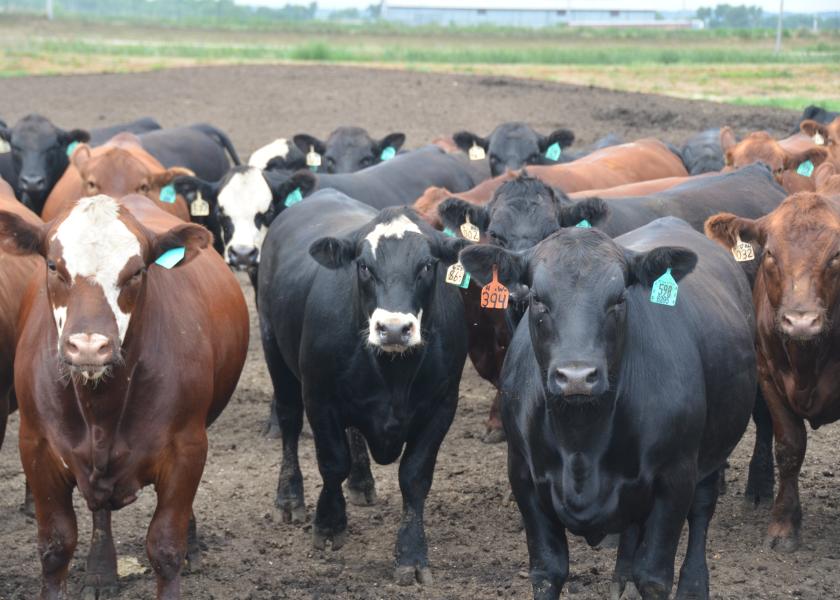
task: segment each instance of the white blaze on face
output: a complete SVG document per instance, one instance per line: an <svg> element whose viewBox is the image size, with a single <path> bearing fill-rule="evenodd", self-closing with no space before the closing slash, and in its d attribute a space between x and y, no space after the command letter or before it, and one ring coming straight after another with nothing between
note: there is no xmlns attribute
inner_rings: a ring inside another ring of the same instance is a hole
<svg viewBox="0 0 840 600"><path fill-rule="evenodd" d="M266 165L272 158L279 157L285 159L289 152L289 146L286 139L280 138L256 150L250 157L248 161L248 165L260 169L265 169Z"/></svg>
<svg viewBox="0 0 840 600"><path fill-rule="evenodd" d="M115 318L121 343L129 326L130 313L125 313L119 308L117 300L119 295L118 278L120 272L132 257L141 255L140 242L119 218L119 206L115 200L104 195L81 199L58 228L53 238L61 243L63 259L73 286L78 277L85 278L101 287ZM53 310L60 336L67 317L67 308L54 306Z"/></svg>
<svg viewBox="0 0 840 600"><path fill-rule="evenodd" d="M224 258L228 261L229 249L233 246L260 249L268 229L263 226L257 228L255 221L256 214L267 212L271 205L273 194L260 169L251 167L244 172L234 174L225 185L218 196L218 203L221 210L231 221L233 232L231 239L225 239Z"/></svg>
<svg viewBox="0 0 840 600"><path fill-rule="evenodd" d="M379 223L374 228L365 238L370 244L375 258L379 241L384 238L391 238L402 239L407 232L410 232L422 235L418 226L405 215L400 215L399 217L386 223Z"/></svg>
<svg viewBox="0 0 840 600"><path fill-rule="evenodd" d="M420 309L417 316L410 313L394 312L376 308L370 318L368 344L386 352L402 352L409 348L419 345L422 341L421 332L421 325L423 310ZM408 327L410 332L407 342L403 345L393 345L382 342L379 332L379 326L391 327L401 329Z"/></svg>

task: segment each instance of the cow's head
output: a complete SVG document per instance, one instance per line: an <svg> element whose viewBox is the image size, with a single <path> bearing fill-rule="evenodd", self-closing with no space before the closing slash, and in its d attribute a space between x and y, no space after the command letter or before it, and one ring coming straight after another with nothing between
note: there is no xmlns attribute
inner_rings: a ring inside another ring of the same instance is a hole
<svg viewBox="0 0 840 600"><path fill-rule="evenodd" d="M313 151L321 155L323 160L319 171L329 173L352 173L386 160L399 151L405 141L405 135L401 133L391 133L379 140L373 140L365 129L357 127L339 127L331 133L326 143L308 134L299 134L294 136L293 141L300 151L306 153Z"/></svg>
<svg viewBox="0 0 840 600"><path fill-rule="evenodd" d="M758 162L762 162L768 165L777 181L785 190L792 193L798 191L813 190L813 183L809 176L800 175L796 170L809 160L814 168L823 163L829 155L827 149L820 146L814 146L798 152L792 152L787 150L767 132L753 132L738 143L731 128L723 127L720 134L721 147L724 153L726 170L737 169Z"/></svg>
<svg viewBox="0 0 840 600"><path fill-rule="evenodd" d="M270 225L276 216L295 201L309 194L315 186L315 178L310 172L302 171L291 174L261 170L255 167L243 165L234 167L219 182L208 182L194 176L180 177L175 180L175 190L190 202L194 201L200 193L202 199L208 203L210 212L204 222L220 242L224 259L232 268L245 269L256 266L259 262L262 243Z"/></svg>
<svg viewBox="0 0 840 600"><path fill-rule="evenodd" d="M96 382L121 362L123 342L131 331L132 316L142 301L148 267L161 255L171 249L184 248L184 256L176 268L189 263L210 241L210 234L202 227L192 224L179 225L161 235L155 235L143 226L113 198L100 195L80 199L75 206L61 217L44 225L34 225L11 213L0 211L0 235L4 249L17 254L40 254L46 259L46 291L57 331L59 368L81 382Z"/></svg>
<svg viewBox="0 0 840 600"><path fill-rule="evenodd" d="M453 138L458 147L467 152L474 146L481 147L487 155L492 175L497 176L508 170L517 170L527 165L554 164L558 160L547 155L559 157L559 154L552 154L554 144L558 144L561 151L572 144L575 137L573 132L567 129L559 129L546 136L539 134L526 124L518 122L500 124L486 139L468 131L460 131L454 134Z"/></svg>
<svg viewBox="0 0 840 600"><path fill-rule="evenodd" d="M492 244L514 251L531 248L561 227L572 227L585 220L591 225L598 225L608 217L608 209L602 200L595 198L573 203L563 194L523 171L514 179L503 184L496 190L490 203L485 206L475 204L452 196L440 204L438 211L444 226L456 232L469 219Z"/></svg>
<svg viewBox="0 0 840 600"><path fill-rule="evenodd" d="M840 214L836 202L827 197L811 192L801 192L788 197L771 213L757 220L746 219L727 213L718 214L708 219L705 226L706 234L728 248L734 247L738 239L755 244L763 248L759 261L758 281L763 281L767 300L773 311L776 330L782 336L800 341L812 340L822 335L836 318L836 308L840 302Z"/></svg>
<svg viewBox="0 0 840 600"><path fill-rule="evenodd" d="M14 183L19 191L23 203L39 215L49 193L68 165L67 149L73 142L87 142L90 137L88 132L80 129L67 131L57 127L44 117L33 113L21 119L13 128L0 127L0 137L8 141L11 147L13 169L17 179Z"/></svg>
<svg viewBox="0 0 840 600"><path fill-rule="evenodd" d="M500 282L508 286L519 284L530 288L528 318L530 337L547 396L575 404L591 403L609 393L622 358L628 317L641 302L647 302L651 286L669 267L675 280L679 280L695 267L697 256L689 250L676 247L660 247L641 253L622 248L602 232L592 229L571 228L560 230L530 250L514 252L492 245L476 245L465 248L459 256L463 266L480 282L490 281L495 266ZM634 292L631 288L643 288L643 293Z"/></svg>
<svg viewBox="0 0 840 600"><path fill-rule="evenodd" d="M138 146L130 149L118 146L114 147L104 146L92 151L88 144L80 144L74 151L71 157L71 162L80 175L83 196L105 195L116 198L136 193L145 196L154 201L160 201L161 189L172 182L177 176L192 175L191 170L181 167L165 168L155 159Z"/></svg>
<svg viewBox="0 0 840 600"><path fill-rule="evenodd" d="M346 237L325 237L314 242L310 248L310 255L319 263L328 269L352 269L355 281L356 301L364 327L363 336L367 345L377 352L403 354L424 344L423 315L428 313L436 289L444 284L443 277L449 265L455 262L459 250L465 245L467 241L448 237L430 227L410 208L385 208L370 223Z"/></svg>

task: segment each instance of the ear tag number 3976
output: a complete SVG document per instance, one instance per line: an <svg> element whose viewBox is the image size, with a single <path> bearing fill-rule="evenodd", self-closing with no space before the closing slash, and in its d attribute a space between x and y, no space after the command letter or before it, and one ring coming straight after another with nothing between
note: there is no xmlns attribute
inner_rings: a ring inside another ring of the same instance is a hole
<svg viewBox="0 0 840 600"><path fill-rule="evenodd" d="M492 281L483 287L481 293L480 305L482 308L501 309L506 309L508 305L509 295L508 289L498 281L498 275L497 268L494 264L493 270Z"/></svg>
<svg viewBox="0 0 840 600"><path fill-rule="evenodd" d="M745 262L754 260L755 256L753 247L750 243L742 241L739 236L736 236L736 244L731 250L734 258L738 262Z"/></svg>
<svg viewBox="0 0 840 600"><path fill-rule="evenodd" d="M675 306L678 293L678 285L671 273L671 268L669 267L664 274L657 279L653 284L650 299L652 303L668 306Z"/></svg>
<svg viewBox="0 0 840 600"><path fill-rule="evenodd" d="M196 197L190 204L190 215L199 217L209 216L209 203L203 199L200 191L196 191Z"/></svg>
<svg viewBox="0 0 840 600"><path fill-rule="evenodd" d="M464 238L470 241L474 242L478 242L480 239L480 231L478 227L471 223L468 216L465 216L465 222L460 227L460 231Z"/></svg>

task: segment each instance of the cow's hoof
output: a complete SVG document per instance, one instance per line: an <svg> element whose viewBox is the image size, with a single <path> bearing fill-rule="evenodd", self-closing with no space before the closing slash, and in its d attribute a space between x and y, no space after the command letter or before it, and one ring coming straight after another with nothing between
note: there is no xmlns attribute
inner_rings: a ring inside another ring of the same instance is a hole
<svg viewBox="0 0 840 600"><path fill-rule="evenodd" d="M339 550L346 542L348 537L347 529L338 532L334 532L330 530L319 529L316 525L313 529L313 548L317 550L322 550L326 549L327 542L331 540L331 547L333 551Z"/></svg>
<svg viewBox="0 0 840 600"><path fill-rule="evenodd" d="M297 525L305 523L307 518L306 508L302 498L287 497L281 498L279 494L275 500L275 506L281 511L282 521L285 523L291 523Z"/></svg>
<svg viewBox="0 0 840 600"><path fill-rule="evenodd" d="M482 438L482 442L489 444L495 444L504 442L507 438L503 429L491 429L486 432Z"/></svg>
<svg viewBox="0 0 840 600"><path fill-rule="evenodd" d="M103 600L115 598L119 597L119 590L116 583L102 584L98 584L88 580L92 578L86 578L86 581L80 595L82 600Z"/></svg>
<svg viewBox="0 0 840 600"><path fill-rule="evenodd" d="M622 600L668 600L670 590L665 588L662 584L655 582L641 584L641 589L637 589L632 583L628 583L625 593L622 597ZM635 595L631 596L627 596L630 591L630 587Z"/></svg>
<svg viewBox="0 0 840 600"><path fill-rule="evenodd" d="M765 482L754 484L751 478L747 484L744 496L744 500L747 505L752 508L771 508L774 498L773 480L770 480L769 485Z"/></svg>
<svg viewBox="0 0 840 600"><path fill-rule="evenodd" d="M610 596L611 600L641 600L641 596L633 582L626 582L612 581L610 589Z"/></svg>
<svg viewBox="0 0 840 600"><path fill-rule="evenodd" d="M202 556L200 548L188 550L183 567L183 573L197 573L201 570Z"/></svg>
<svg viewBox="0 0 840 600"><path fill-rule="evenodd" d="M282 436L281 430L278 424L269 419L264 424L262 433L265 438L272 439L280 439Z"/></svg>
<svg viewBox="0 0 840 600"><path fill-rule="evenodd" d="M799 534L798 532L788 535L778 535L768 534L765 543L766 548L782 553L791 553L797 550L800 544Z"/></svg>
<svg viewBox="0 0 840 600"><path fill-rule="evenodd" d="M348 486L346 489L348 501L355 506L372 506L376 504L377 498L375 487L372 486L367 489L355 489Z"/></svg>
<svg viewBox="0 0 840 600"><path fill-rule="evenodd" d="M19 508L20 512L26 516L31 518L35 518L34 502L31 497L27 497L25 501L21 504Z"/></svg>
<svg viewBox="0 0 840 600"><path fill-rule="evenodd" d="M418 567L410 565L402 565L395 568L394 577L396 583L401 586L407 586L412 585L416 582L422 585L432 585L433 581L432 573L430 567Z"/></svg>

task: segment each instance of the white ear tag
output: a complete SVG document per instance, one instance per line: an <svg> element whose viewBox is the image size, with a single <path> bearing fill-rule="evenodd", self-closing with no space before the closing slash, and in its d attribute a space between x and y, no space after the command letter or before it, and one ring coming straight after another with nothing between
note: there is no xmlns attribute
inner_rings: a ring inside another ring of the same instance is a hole
<svg viewBox="0 0 840 600"><path fill-rule="evenodd" d="M198 217L204 217L209 215L209 203L204 200L199 189L197 190L195 199L190 204L190 215Z"/></svg>
<svg viewBox="0 0 840 600"><path fill-rule="evenodd" d="M485 150L474 142L472 146L468 152L469 159L472 161L485 160L486 156Z"/></svg>
<svg viewBox="0 0 840 600"><path fill-rule="evenodd" d="M733 256L737 262L745 262L754 260L755 256L752 245L741 240L740 236L736 236L736 244L731 250Z"/></svg>
<svg viewBox="0 0 840 600"><path fill-rule="evenodd" d="M480 239L480 232L479 228L470 222L468 214L466 217L466 221L460 227L460 231L464 238L470 241L474 242L478 242Z"/></svg>

